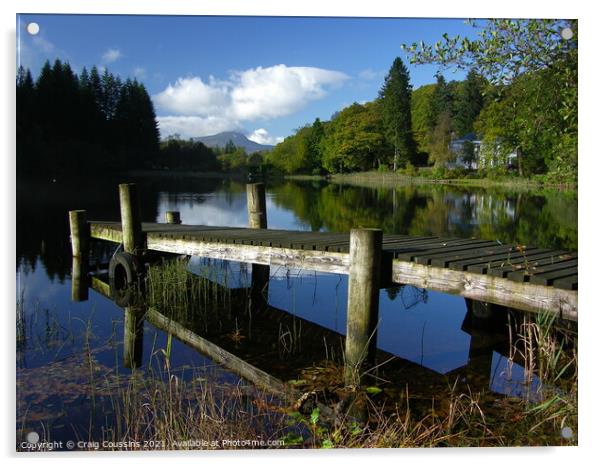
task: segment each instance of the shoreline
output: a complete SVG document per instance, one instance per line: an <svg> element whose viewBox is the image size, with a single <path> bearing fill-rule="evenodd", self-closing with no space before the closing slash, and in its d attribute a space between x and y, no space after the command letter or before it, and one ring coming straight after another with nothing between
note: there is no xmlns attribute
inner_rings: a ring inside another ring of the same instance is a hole
<svg viewBox="0 0 602 466"><path fill-rule="evenodd" d="M341 184L345 184L368 187L383 187L390 188L411 185L447 185L469 187L479 187L483 188L492 187L519 188L532 190L537 189L555 189L561 191L577 191L578 185L574 184L546 183L529 179L517 178L512 178L496 180L485 178L434 179L421 176L411 176L402 174L375 172L359 172L347 174L337 174L328 176L318 175L285 175L285 179L304 181L324 181Z"/></svg>

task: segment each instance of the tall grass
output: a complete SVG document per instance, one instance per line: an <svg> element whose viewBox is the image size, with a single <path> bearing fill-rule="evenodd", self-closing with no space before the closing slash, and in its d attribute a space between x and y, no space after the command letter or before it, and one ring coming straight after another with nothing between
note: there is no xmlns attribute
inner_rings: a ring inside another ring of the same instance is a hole
<svg viewBox="0 0 602 466"><path fill-rule="evenodd" d="M188 271L186 260L178 259L165 261L158 265L153 265L149 267L146 280L146 292L145 299L147 305L158 308L163 313L174 319L186 321L194 317L199 317L199 313L207 312L220 308L229 308L232 303L232 291L221 282L215 268L207 268L202 277L196 276Z"/></svg>

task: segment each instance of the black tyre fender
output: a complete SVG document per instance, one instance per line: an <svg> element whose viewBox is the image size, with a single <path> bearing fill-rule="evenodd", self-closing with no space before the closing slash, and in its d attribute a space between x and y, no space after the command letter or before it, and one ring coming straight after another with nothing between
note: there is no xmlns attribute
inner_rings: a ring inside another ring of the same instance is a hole
<svg viewBox="0 0 602 466"><path fill-rule="evenodd" d="M144 270L143 266L139 260L135 255L125 252L119 252L112 257L109 264L109 280L111 295L116 304L123 307L134 304L135 298L141 290L142 278Z"/></svg>

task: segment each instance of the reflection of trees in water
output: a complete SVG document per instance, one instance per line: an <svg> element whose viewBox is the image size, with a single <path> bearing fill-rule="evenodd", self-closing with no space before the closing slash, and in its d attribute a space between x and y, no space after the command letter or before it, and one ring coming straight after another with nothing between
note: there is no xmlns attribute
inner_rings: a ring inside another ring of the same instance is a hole
<svg viewBox="0 0 602 466"><path fill-rule="evenodd" d="M303 221L307 222L313 230L323 229L344 232L356 227L380 227L387 233L396 233L420 236L434 235L441 236L474 237L511 243L532 244L540 247L577 249L577 200L576 193L546 191L536 194L500 189L438 185L405 186L396 188L371 188L331 184L313 185L297 182L288 182L272 189L276 204L292 211Z"/></svg>
<svg viewBox="0 0 602 466"><path fill-rule="evenodd" d="M506 190L436 185L405 186L396 188L367 188L325 183L290 182L268 187L276 205L291 211L313 229L345 232L355 227L380 227L387 233L472 237L555 248L577 249L577 193L546 191L536 194ZM64 280L71 267L67 211L79 208L87 209L90 219L119 219L119 211L117 184L127 181L139 181L142 215L144 221L155 221L158 211L159 193L167 193L170 200L190 199L196 205L203 202L202 194L218 191L225 194L224 199L235 209L245 188L244 183L215 179L162 177L143 181L125 177L121 179L99 178L68 180L17 180L17 268L34 270L42 263L51 279Z"/></svg>
<svg viewBox="0 0 602 466"><path fill-rule="evenodd" d="M120 178L99 177L51 180L47 179L17 179L16 238L17 248L17 269L35 271L41 261L50 279L62 282L69 273L71 266L71 252L69 240L68 210L83 209L88 210L88 219L107 220L116 220L120 219L118 184L125 182L137 182L139 186L142 221L155 221L158 211L158 196L160 192L181 193L201 193L214 192L222 181L218 179L176 178L164 177L154 179L138 180L131 177L124 176ZM232 182L223 189L231 191L236 189ZM238 189L244 189L244 185L239 184Z"/></svg>

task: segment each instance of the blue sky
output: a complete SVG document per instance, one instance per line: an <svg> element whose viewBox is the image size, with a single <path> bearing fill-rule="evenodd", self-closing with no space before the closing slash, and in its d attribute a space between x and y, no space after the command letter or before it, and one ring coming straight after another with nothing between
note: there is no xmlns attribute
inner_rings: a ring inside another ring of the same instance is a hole
<svg viewBox="0 0 602 466"><path fill-rule="evenodd" d="M207 135L227 130L238 130L261 143L273 143L293 133L296 128L312 122L317 117L326 120L335 112L350 104L374 99L394 58L399 55L406 61L399 44L423 40L428 43L441 39L441 33L474 35L474 30L459 19L323 18L65 15L27 15L17 16L18 63L30 68L35 76L46 59L66 59L77 72L95 64L125 78L136 77L145 84L154 101L162 136L177 132L184 137ZM436 66L409 66L412 84L416 87L433 82ZM36 35L28 34L26 27L32 21L41 27ZM464 74L445 71L447 79L462 79Z"/></svg>

